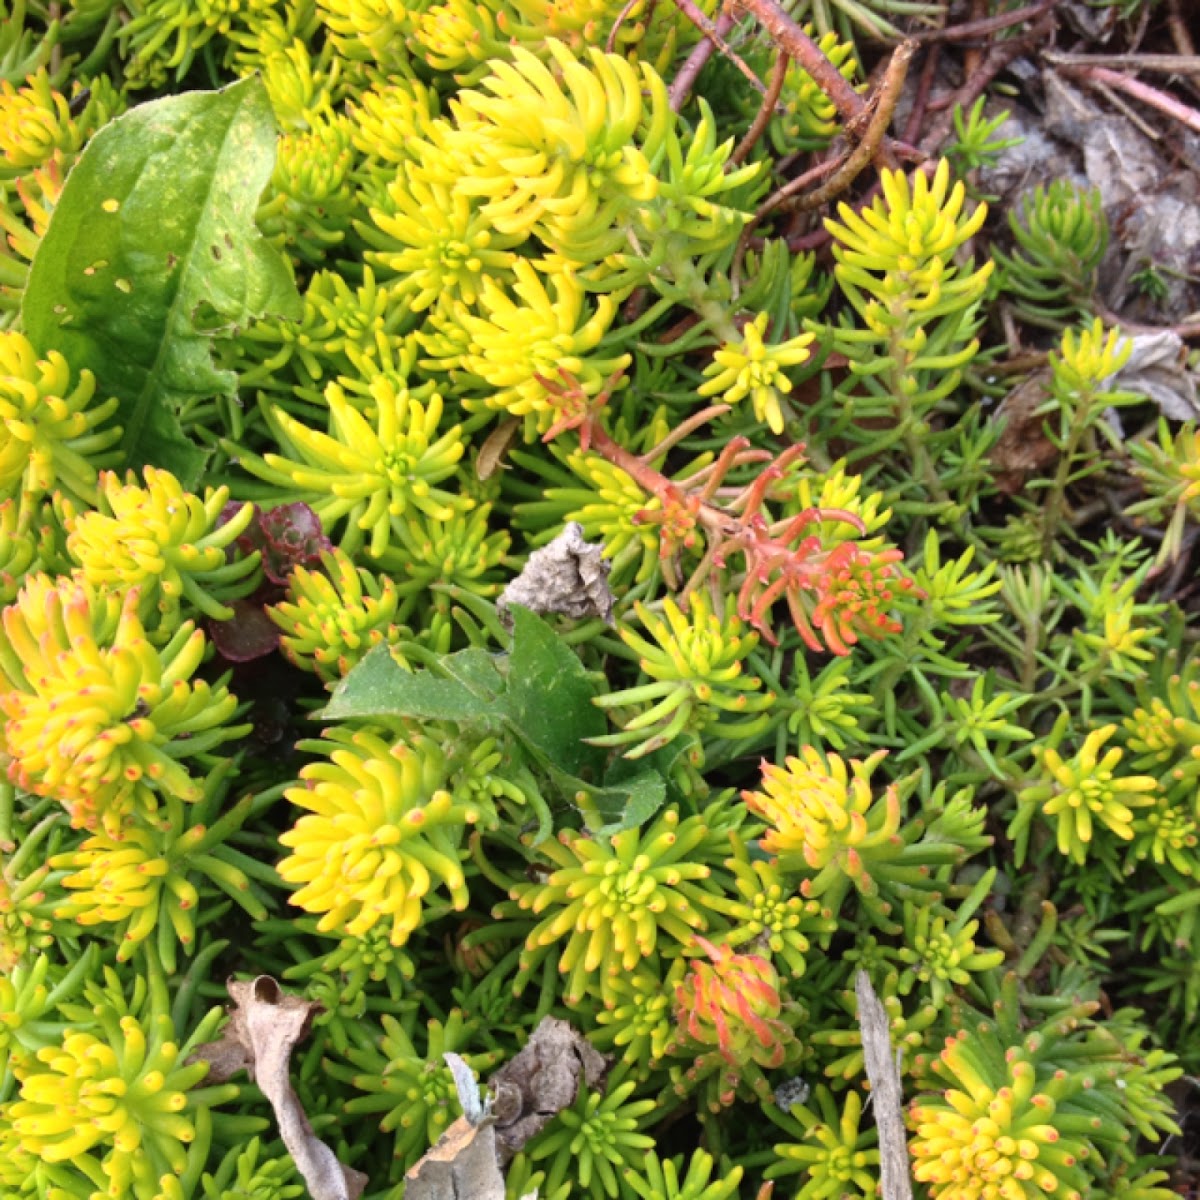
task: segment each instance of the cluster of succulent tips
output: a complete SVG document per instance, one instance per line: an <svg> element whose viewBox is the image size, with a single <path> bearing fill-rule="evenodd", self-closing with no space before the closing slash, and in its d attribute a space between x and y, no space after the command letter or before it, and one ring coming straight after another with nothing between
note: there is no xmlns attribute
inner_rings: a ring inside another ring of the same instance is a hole
<svg viewBox="0 0 1200 1200"><path fill-rule="evenodd" d="M1158 415L1123 372L1132 339L1093 298L1110 219L1098 195L1062 179L1037 185L998 220L978 174L1010 145L976 106L921 152L887 131L915 31L947 19L936 0L664 1L625 0L0 0L0 1199L30 1200L453 1200L421 1171L426 1154L461 1116L464 1072L497 1104L475 1133L498 1129L493 1200L869 1200L899 1152L919 1200L1171 1200L1178 1078L1200 1074L1200 650L1183 580L1200 530L1200 430ZM517 1137L489 1087L550 1017L601 1063ZM227 995L267 975L306 1019L282 1059L229 1065L211 1047L262 1033ZM270 1072L281 1072L319 1154L301 1153ZM1010 418L1039 451L1015 467L1003 450ZM1014 385L1036 388L1033 418L997 402ZM981 4L970 13L1019 30L1015 5ZM893 1074L891 1112L871 1064L882 1054Z"/></svg>

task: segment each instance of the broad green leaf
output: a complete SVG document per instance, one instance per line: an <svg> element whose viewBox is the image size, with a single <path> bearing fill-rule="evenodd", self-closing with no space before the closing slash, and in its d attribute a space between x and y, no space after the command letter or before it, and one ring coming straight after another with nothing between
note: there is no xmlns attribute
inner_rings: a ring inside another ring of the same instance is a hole
<svg viewBox="0 0 1200 1200"><path fill-rule="evenodd" d="M692 750L697 740L694 734L686 734L640 760L617 757L609 764L602 788L583 789L581 782L560 778L556 782L573 801L584 817L590 832L606 837L646 823L670 797L676 799L672 773L679 758Z"/></svg>
<svg viewBox="0 0 1200 1200"><path fill-rule="evenodd" d="M482 649L470 648L440 658L439 666L450 678L459 682L475 696L486 703L491 704L500 702L506 681L498 669L495 656Z"/></svg>
<svg viewBox="0 0 1200 1200"><path fill-rule="evenodd" d="M699 748L699 739L694 732L684 732L666 745L636 760L623 757L618 757L612 760L605 775L605 786L621 786L628 780L648 770L656 772L665 780L670 781L678 760Z"/></svg>
<svg viewBox="0 0 1200 1200"><path fill-rule="evenodd" d="M458 680L440 678L427 671L409 672L396 663L386 645L374 647L337 685L328 704L317 716L326 720L380 717L395 717L464 722L489 721L499 715L486 699L475 695Z"/></svg>
<svg viewBox="0 0 1200 1200"><path fill-rule="evenodd" d="M39 353L60 350L73 370L94 372L98 397L118 396L126 466L150 463L170 469L189 486L196 485L205 454L183 434L177 414L188 401L235 394L236 376L213 365L211 335L242 326L267 313L298 318L303 308L287 263L255 229L255 209L275 163L276 132L271 107L261 80L255 77L215 92L191 92L140 105L98 131L72 169L33 262L22 306L23 329Z"/></svg>
<svg viewBox="0 0 1200 1200"><path fill-rule="evenodd" d="M606 724L603 714L591 703L595 690L578 656L540 617L520 606L513 606L513 648L508 661L508 710L515 731L557 769L596 783L604 761L604 752L582 741L605 733Z"/></svg>
<svg viewBox="0 0 1200 1200"><path fill-rule="evenodd" d="M665 782L659 771L643 769L637 774L614 785L607 785L594 791L580 808L591 832L596 835L609 836L645 823L661 808L666 799L667 791Z"/></svg>

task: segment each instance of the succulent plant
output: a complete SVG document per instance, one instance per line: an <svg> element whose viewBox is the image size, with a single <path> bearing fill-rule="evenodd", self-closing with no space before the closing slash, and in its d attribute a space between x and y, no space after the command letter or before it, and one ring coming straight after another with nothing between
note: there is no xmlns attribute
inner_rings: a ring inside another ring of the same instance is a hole
<svg viewBox="0 0 1200 1200"><path fill-rule="evenodd" d="M2 616L5 638L0 648L0 707L5 719L0 745L10 779L29 792L57 800L70 812L73 824L120 838L134 817L161 824L160 797L192 802L200 799L204 788L189 772L189 759L204 764L211 750L244 734L247 727L232 725L238 702L223 685L191 680L204 658L205 634L185 621L162 648L155 648L147 638L138 613L140 598L135 588L121 600L81 582L33 576Z"/></svg>
<svg viewBox="0 0 1200 1200"><path fill-rule="evenodd" d="M229 517L222 519L230 495L227 488L209 489L203 498L186 491L171 473L146 466L143 488L131 473L123 484L115 473L103 472L99 479L99 507L73 516L68 522L67 551L90 586L121 591L138 588L145 614L156 614L167 631L174 631L182 604L216 620L230 620L233 611L226 602L252 593L258 585L259 554L231 555L231 549L255 516L253 505L243 504Z"/></svg>
<svg viewBox="0 0 1200 1200"><path fill-rule="evenodd" d="M327 731L330 744L318 746L328 758L301 769L302 785L286 791L289 800L306 813L279 840L291 852L279 865L279 874L288 883L299 885L289 902L320 917L317 929L359 936L381 922L390 927L391 945L401 946L421 923L423 900L439 885L447 890L454 908L466 908L469 898L463 866L463 836L468 826L496 821L495 810L476 801L464 803L446 790L448 763L432 739L421 737L386 740L374 731L334 728Z"/></svg>
<svg viewBox="0 0 1200 1200"><path fill-rule="evenodd" d="M1018 862L1023 858L1030 822L1036 811L1055 820L1058 851L1079 863L1085 863L1097 826L1127 841L1133 838L1134 809L1154 804L1154 795L1159 789L1158 781L1151 776L1119 774L1123 751L1118 747L1105 747L1117 731L1115 723L1091 730L1074 756L1067 760L1057 751L1067 724L1059 722L1047 743L1034 749L1042 777L1020 791L1018 812L1010 826L1010 835L1017 839Z"/></svg>
<svg viewBox="0 0 1200 1200"><path fill-rule="evenodd" d="M381 1018L382 1036L375 1038L356 1025L356 1043L345 1052L349 1065L330 1062L329 1067L335 1078L345 1078L360 1093L346 1103L348 1113L383 1114L378 1125L384 1133L394 1133L394 1154L405 1169L417 1161L453 1121L456 1096L454 1078L442 1057L448 1051L458 1052L473 1071L486 1071L498 1065L501 1056L493 1051L468 1052L469 1043L480 1035L477 1027L452 1009L445 1020L429 1019L424 1038L417 1041L415 1012L399 1019L386 1014Z"/></svg>
<svg viewBox="0 0 1200 1200"><path fill-rule="evenodd" d="M277 488L280 499L309 503L328 532L341 526L340 547L350 555L365 547L375 557L386 551L404 517L417 510L444 521L471 503L438 485L453 475L463 451L459 425L439 434L444 402L435 393L425 405L381 375L369 386L374 404L373 421L356 408L338 383L325 390L331 424L328 434L304 425L280 408L266 414L292 456L269 454L260 459L245 459L246 467Z"/></svg>
<svg viewBox="0 0 1200 1200"><path fill-rule="evenodd" d="M646 962L656 963L660 955L679 955L697 931L707 929L705 881L711 877L713 850L706 846L708 827L699 815L682 820L675 809L666 810L644 830L624 830L609 840L565 832L538 847L538 855L547 860L550 872L541 883L517 884L511 891L512 903L499 906L496 915L509 916L525 910L541 918L528 934L522 959L523 979L557 942L567 941L557 964L567 979L564 997L569 1004L581 1002L596 984L602 1000L618 1000L617 981Z"/></svg>
<svg viewBox="0 0 1200 1200"><path fill-rule="evenodd" d="M653 642L622 626L621 637L639 656L638 665L651 682L597 698L597 703L606 709L654 702L626 721L621 732L596 740L598 745L631 746L625 756L635 758L650 753L687 731L711 731L727 737L753 737L767 725L760 715L776 700L773 692L756 693L761 681L742 675L745 658L758 642L755 633L743 630L729 600L722 620L703 591L693 594L686 615L670 596L663 601L663 619L638 603L634 609ZM751 715L751 720L737 721L742 714Z"/></svg>
<svg viewBox="0 0 1200 1200"><path fill-rule="evenodd" d="M355 566L347 555L336 548L321 554L319 571L298 566L289 574L287 597L266 611L282 632L281 647L294 663L316 672L328 684L345 675L374 645L398 643L408 632L395 621L400 598L392 581Z"/></svg>
<svg viewBox="0 0 1200 1200"><path fill-rule="evenodd" d="M497 1065L512 1060L536 1133L497 1117L510 1200L874 1197L882 1181L856 980L871 978L898 1061L917 1189L924 1200L1169 1200L1177 1079L1199 1065L1200 686L1194 642L1199 465L1195 421L1136 422L1164 379L1187 401L1187 367L1164 332L1158 369L1096 289L1111 231L1097 196L1053 176L1025 198L978 202L1008 141L992 91L937 118L926 84L966 62L959 8L916 0L602 0L13 0L0 8L0 1197L23 1200L295 1200L316 1186L292 1137L274 1141L262 1060L249 1087L205 1082L202 1062L249 1030L213 1006L222 975L272 975L305 994L279 997L305 1024L285 1071L326 1163L373 1200L416 1194L410 1168L446 1163L466 1088L456 1053L485 1096ZM1192 280L1148 259L1132 263L1137 321L1177 329ZM1063 15L995 4L971 42L1022 46ZM904 130L892 110L911 47L889 45L936 24ZM581 1038L605 1058L611 1079L574 1084ZM548 1016L570 1046L527 1067ZM1137 30L1117 20L1108 50Z"/></svg>
<svg viewBox="0 0 1200 1200"><path fill-rule="evenodd" d="M768 961L754 954L736 953L730 946L715 946L697 934L695 944L711 961L698 957L691 961L691 969L676 987L675 999L678 1034L670 1049L677 1056L697 1051L690 1067L675 1083L681 1093L706 1080L705 1096L710 1110L731 1104L740 1091L767 1099L772 1093L762 1071L797 1063L801 1053L794 1026L805 1016L798 1006L785 1003L778 975Z"/></svg>
<svg viewBox="0 0 1200 1200"><path fill-rule="evenodd" d="M19 331L0 331L0 479L0 498L37 499L56 488L85 503L95 500L98 468L116 460L114 449L122 433L110 420L117 408L117 398L95 399L92 374L83 372L72 385L70 369L63 355L54 351L40 359L29 340Z"/></svg>

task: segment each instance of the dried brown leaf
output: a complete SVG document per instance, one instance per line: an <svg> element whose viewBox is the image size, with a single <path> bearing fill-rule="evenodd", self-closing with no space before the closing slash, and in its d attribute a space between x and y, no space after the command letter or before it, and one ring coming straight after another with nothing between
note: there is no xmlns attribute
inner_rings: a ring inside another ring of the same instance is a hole
<svg viewBox="0 0 1200 1200"><path fill-rule="evenodd" d="M495 1113L481 1101L478 1086L467 1064L457 1054L447 1053L443 1056L453 1075L463 1114L415 1166L405 1175L405 1200L505 1200L505 1185L498 1152ZM536 1194L523 1200L536 1200Z"/></svg>
<svg viewBox="0 0 1200 1200"><path fill-rule="evenodd" d="M522 573L508 584L497 600L497 607L504 616L510 605L520 605L538 614L557 613L577 619L597 616L610 624L612 620L613 597L607 581L612 562L603 557L603 544L586 542L581 524L570 522L554 540L530 554Z"/></svg>
<svg viewBox="0 0 1200 1200"><path fill-rule="evenodd" d="M282 1138L308 1188L312 1200L359 1200L368 1177L338 1162L332 1150L316 1137L289 1079L290 1059L294 1046L307 1035L313 1017L322 1005L284 992L273 978L264 975L250 981L228 980L227 987L234 1004L220 1041L200 1046L187 1060L208 1062L210 1080L220 1083L244 1068L272 1105Z"/></svg>
<svg viewBox="0 0 1200 1200"><path fill-rule="evenodd" d="M502 468L504 460L523 422L520 417L510 417L500 422L486 438L478 454L475 466L477 478L484 482Z"/></svg>
<svg viewBox="0 0 1200 1200"><path fill-rule="evenodd" d="M507 1162L559 1112L575 1102L581 1083L592 1089L602 1088L608 1066L607 1060L567 1022L551 1017L544 1017L523 1049L490 1078L489 1087L493 1094L498 1146L502 1161Z"/></svg>
<svg viewBox="0 0 1200 1200"><path fill-rule="evenodd" d="M1197 392L1197 376L1187 369L1187 349L1179 335L1170 329L1149 334L1136 334L1126 338L1132 344L1128 361L1105 385L1113 389L1137 393L1152 401L1164 416L1172 420L1193 421L1200 417L1200 403Z"/></svg>
<svg viewBox="0 0 1200 1200"><path fill-rule="evenodd" d="M995 420L1002 423L1002 431L990 455L998 488L1004 495L1013 495L1019 491L1030 474L1043 470L1057 459L1058 452L1043 430L1043 417L1036 414L1049 395L1050 371L1046 369L1035 373L1016 386L1001 402L995 414Z"/></svg>

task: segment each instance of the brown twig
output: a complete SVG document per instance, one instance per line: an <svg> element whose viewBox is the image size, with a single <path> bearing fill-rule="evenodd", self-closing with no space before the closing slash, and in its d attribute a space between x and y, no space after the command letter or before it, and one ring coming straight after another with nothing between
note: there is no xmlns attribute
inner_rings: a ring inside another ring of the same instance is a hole
<svg viewBox="0 0 1200 1200"><path fill-rule="evenodd" d="M932 169L933 161L942 145L953 131L953 113L956 106L968 109L998 74L1016 59L1050 36L1057 22L1051 8L1045 12L1039 22L1024 33L997 45L989 52L977 73L952 94L928 105L928 111L941 110L942 114L919 144L924 158L918 169ZM793 253L818 249L832 239L825 229L818 229L787 240L788 247ZM859 210L869 205L879 190L876 185L856 206Z"/></svg>
<svg viewBox="0 0 1200 1200"><path fill-rule="evenodd" d="M844 154L823 161L779 188L760 207L746 227L744 234L754 228L772 212L779 208L788 211L799 208L799 204L791 205L787 201L801 198L806 189L840 170L849 159L849 154Z"/></svg>
<svg viewBox="0 0 1200 1200"><path fill-rule="evenodd" d="M1181 9L1181 0L1168 0L1167 9L1167 19L1169 31L1176 48L1181 56L1193 56L1197 53Z"/></svg>
<svg viewBox="0 0 1200 1200"><path fill-rule="evenodd" d="M921 44L966 41L982 38L1024 22L1038 18L1058 4L1060 0L1040 0L1039 3L996 16L968 22L940 29L923 31L913 34L913 38Z"/></svg>
<svg viewBox="0 0 1200 1200"><path fill-rule="evenodd" d="M732 260L730 275L735 294L740 290L741 269L745 254L752 245L756 245L758 240L751 235L767 214L761 207L743 229ZM801 175L791 180L787 186L797 192L817 183L839 168L845 160L839 157L832 157L817 164ZM788 238L788 249L795 249L794 239Z"/></svg>
<svg viewBox="0 0 1200 1200"><path fill-rule="evenodd" d="M1047 351L1030 351L1018 353L1007 359L987 365L987 374L1004 376L1016 374L1028 374L1045 366L1048 360Z"/></svg>
<svg viewBox="0 0 1200 1200"><path fill-rule="evenodd" d="M1171 117L1195 132L1200 133L1200 111L1184 104L1168 94L1113 70L1101 67L1076 67L1063 65L1061 69L1063 73L1088 83L1103 83L1149 105L1164 114Z"/></svg>
<svg viewBox="0 0 1200 1200"><path fill-rule="evenodd" d="M907 75L908 67L917 48L915 41L906 40L893 52L879 86L871 99L869 121L861 139L831 176L814 191L801 193L789 183L767 200L756 215L756 221L777 208L786 211L811 211L821 207L846 190L858 175L873 159L890 124Z"/></svg>
<svg viewBox="0 0 1200 1200"><path fill-rule="evenodd" d="M1167 326L1148 325L1128 319L1114 312L1101 303L1096 302L1097 315L1101 316L1107 324L1121 327L1131 332L1152 335L1172 333L1184 340L1200 337L1200 320L1190 320Z"/></svg>
<svg viewBox="0 0 1200 1200"><path fill-rule="evenodd" d="M766 129L775 110L785 82L790 59L786 51L781 50L776 57L767 92L749 129L728 160L730 167L743 163Z"/></svg>
<svg viewBox="0 0 1200 1200"><path fill-rule="evenodd" d="M1167 23L1169 32L1179 57L1186 59L1197 58L1196 46L1187 25L1181 6L1181 0L1167 0ZM1184 87L1196 97L1200 97L1200 81L1190 76L1185 76L1182 81Z"/></svg>
<svg viewBox="0 0 1200 1200"><path fill-rule="evenodd" d="M740 6L754 15L776 44L796 60L818 86L834 104L847 124L852 124L859 120L865 108L865 102L813 39L772 0L736 0Z"/></svg>
<svg viewBox="0 0 1200 1200"><path fill-rule="evenodd" d="M1137 14L1137 23L1128 43L1128 53L1139 53L1150 23L1151 10L1155 7L1153 3L1140 4L1140 10Z"/></svg>
<svg viewBox="0 0 1200 1200"><path fill-rule="evenodd" d="M916 43L910 39L895 48L881 80L864 111L868 122L860 141L841 159L824 163L782 186L765 201L743 229L733 257L730 278L736 291L740 278L741 266L754 230L772 212L798 212L811 211L823 206L846 190L862 170L874 159L893 116L911 60L916 51ZM829 175L825 182L810 193L803 190L823 174Z"/></svg>
<svg viewBox="0 0 1200 1200"><path fill-rule="evenodd" d="M859 137L867 122L865 101L814 41L774 0L734 0L738 5L753 14L774 42L799 64L836 107L850 137ZM920 155L916 149L886 136L878 150L881 165L895 167L903 160L918 161Z"/></svg>
<svg viewBox="0 0 1200 1200"><path fill-rule="evenodd" d="M953 131L953 113L957 106L966 112L996 77L1020 56L1048 39L1057 24L1053 9L1044 13L1040 20L1021 35L997 44L987 55L975 75L967 79L962 86L948 97L931 103L930 110L941 109L943 114L930 129L919 145L928 157L934 156Z"/></svg>
<svg viewBox="0 0 1200 1200"><path fill-rule="evenodd" d="M969 40L964 52L963 63L963 78L969 78L977 70L982 60L983 53L980 42L973 40ZM973 24L986 18L988 11L986 0L971 0L968 23Z"/></svg>
<svg viewBox="0 0 1200 1200"><path fill-rule="evenodd" d="M935 43L927 51L911 109L903 134L904 140L909 143L916 142L923 124L941 56L941 44Z"/></svg>
<svg viewBox="0 0 1200 1200"><path fill-rule="evenodd" d="M740 236L733 257L730 270L730 279L735 295L740 292L742 266L746 252L755 241L753 235L754 231L768 213L764 205L747 223ZM838 169L846 159L834 157L817 164L785 185L796 191L800 191L816 183ZM789 249L793 249L793 239L788 239Z"/></svg>
<svg viewBox="0 0 1200 1200"><path fill-rule="evenodd" d="M846 189L873 158L892 119L916 46L912 40L905 40L892 54L880 83L863 112L869 119L860 141L837 165L833 173L822 185L812 192L804 192L805 177L790 181L766 200L755 215L751 225L757 224L774 210L793 211L810 211L822 206Z"/></svg>
<svg viewBox="0 0 1200 1200"><path fill-rule="evenodd" d="M673 0L677 6L705 35L705 39L696 45L669 88L669 100L671 109L676 112L681 110L691 92L697 77L716 49L732 61L760 94L765 94L766 88L747 64L731 50L725 40L735 27L736 20L729 8L723 9L714 24L691 0Z"/></svg>
<svg viewBox="0 0 1200 1200"><path fill-rule="evenodd" d="M1176 75L1200 75L1200 55L1179 55L1144 53L1134 54L1082 54L1047 52L1042 57L1051 64L1068 66L1124 68Z"/></svg>
<svg viewBox="0 0 1200 1200"><path fill-rule="evenodd" d="M1124 99L1114 91L1106 84L1094 80L1091 85L1110 104L1121 113L1151 142L1160 141L1164 135L1138 114L1130 102Z"/></svg>
<svg viewBox="0 0 1200 1200"><path fill-rule="evenodd" d="M1167 602L1174 598L1187 577L1194 575L1194 565L1191 561L1191 556L1200 535L1200 530L1193 527L1184 531L1176 557L1155 565L1147 574L1146 583L1157 582L1159 577L1165 576L1162 582L1155 587L1155 598Z"/></svg>

